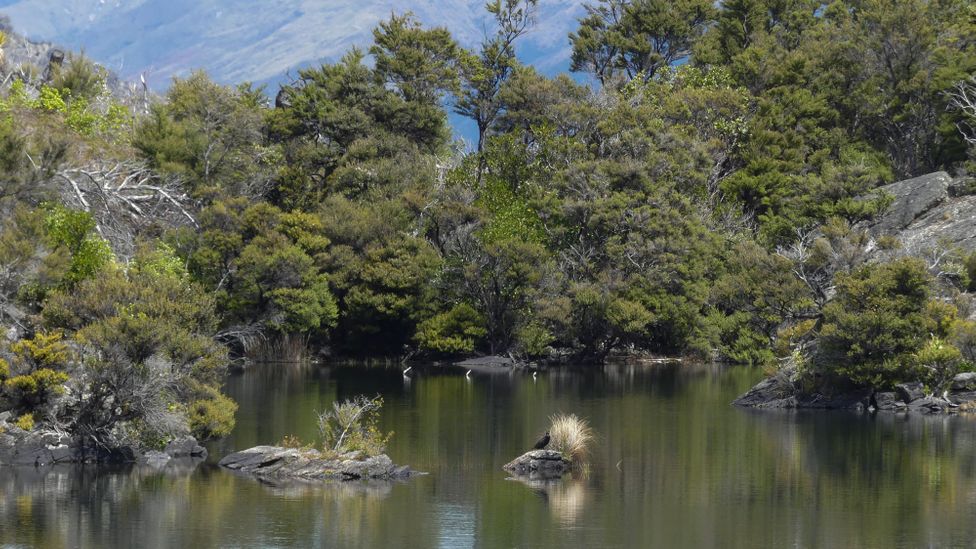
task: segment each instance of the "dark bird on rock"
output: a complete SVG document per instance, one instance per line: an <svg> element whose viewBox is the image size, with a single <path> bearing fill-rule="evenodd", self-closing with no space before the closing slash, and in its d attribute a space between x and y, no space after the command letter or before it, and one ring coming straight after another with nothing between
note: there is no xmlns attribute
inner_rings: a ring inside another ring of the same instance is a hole
<svg viewBox="0 0 976 549"><path fill-rule="evenodd" d="M546 448L550 441L550 434L547 430L544 435L537 441L533 448L533 449L538 450Z"/></svg>

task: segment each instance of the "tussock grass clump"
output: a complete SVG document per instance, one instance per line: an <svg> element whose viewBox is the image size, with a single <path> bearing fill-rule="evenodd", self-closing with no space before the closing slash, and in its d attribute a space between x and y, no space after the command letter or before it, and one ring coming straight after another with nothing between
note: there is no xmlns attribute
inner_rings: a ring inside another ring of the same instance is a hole
<svg viewBox="0 0 976 549"><path fill-rule="evenodd" d="M551 438L549 448L558 451L578 465L584 464L589 454L589 445L593 439L593 433L587 422L573 414L564 414L560 413L550 417L551 425L549 430Z"/></svg>

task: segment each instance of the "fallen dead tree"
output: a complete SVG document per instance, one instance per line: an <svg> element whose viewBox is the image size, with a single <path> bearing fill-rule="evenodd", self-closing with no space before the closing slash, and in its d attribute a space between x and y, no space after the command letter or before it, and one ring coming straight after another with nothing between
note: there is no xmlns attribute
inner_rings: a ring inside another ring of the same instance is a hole
<svg viewBox="0 0 976 549"><path fill-rule="evenodd" d="M54 176L63 182L59 193L62 201L70 207L87 211L95 217L99 234L110 242L116 253L126 258L132 255L137 235L157 235L166 229L186 225L197 226L192 202L177 177L161 176L143 164L129 161L114 162L96 161L88 165L61 169Z"/></svg>

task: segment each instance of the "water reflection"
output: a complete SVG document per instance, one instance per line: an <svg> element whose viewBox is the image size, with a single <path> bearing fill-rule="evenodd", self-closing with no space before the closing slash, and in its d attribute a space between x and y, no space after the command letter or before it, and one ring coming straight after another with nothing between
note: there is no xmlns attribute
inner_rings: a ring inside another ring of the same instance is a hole
<svg viewBox="0 0 976 549"><path fill-rule="evenodd" d="M500 375L418 366L406 380L401 369L278 364L232 376L227 389L242 404L234 436L210 446L211 462L198 466L99 468L0 469L0 543L44 547L90 546L107 547L315 546L332 547L561 547L968 546L976 533L976 421L972 418L742 411L727 404L762 375L755 370L714 366L622 365L599 369L565 369ZM276 441L288 433L310 441L316 434L314 411L358 394L382 395L386 402L380 427L396 433L388 449L393 460L432 474L400 484L303 485L269 486L219 470L213 463L227 452ZM543 483L508 480L501 466L530 447L552 413L573 412L589 420L597 434L587 474Z"/></svg>
<svg viewBox="0 0 976 549"><path fill-rule="evenodd" d="M586 482L579 479L570 477L558 480L534 480L524 477L509 477L508 480L522 483L545 503L554 518L563 526L572 527L577 524L586 507L588 488Z"/></svg>

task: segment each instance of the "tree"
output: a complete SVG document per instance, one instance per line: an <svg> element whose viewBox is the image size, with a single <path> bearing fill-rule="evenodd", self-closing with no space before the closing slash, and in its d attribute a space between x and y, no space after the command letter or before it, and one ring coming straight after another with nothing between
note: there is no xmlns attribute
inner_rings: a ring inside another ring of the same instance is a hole
<svg viewBox="0 0 976 549"><path fill-rule="evenodd" d="M924 264L917 259L903 258L889 263L865 266L849 274L837 277L837 297L824 307L815 360L817 371L829 376L861 385L889 387L898 382L915 380L918 374L914 369L918 358L925 364L935 360L933 350L925 350L929 338L946 339L956 313L955 307L933 299L931 291L933 281Z"/></svg>
<svg viewBox="0 0 976 549"><path fill-rule="evenodd" d="M272 201L288 209L299 208L311 211L329 194L341 193L354 198L366 196L375 191L385 194L401 190L385 187L388 182L402 182L400 177L386 177L394 170L416 167L419 157L440 153L447 141L448 135L444 113L427 103L407 99L398 92L388 88L384 75L364 65L362 52L354 49L338 63L301 71L299 81L283 89L288 106L274 111L271 135L284 146L285 165Z"/></svg>
<svg viewBox="0 0 976 549"><path fill-rule="evenodd" d="M457 63L459 51L456 43L448 30L442 27L426 30L409 12L402 15L391 15L389 20L381 22L373 32L374 44L369 51L375 60L377 73L386 81L392 84L406 101L424 104L436 109L446 93L456 92L459 86Z"/></svg>
<svg viewBox="0 0 976 549"><path fill-rule="evenodd" d="M569 36L573 46L571 70L591 72L603 85L619 74L624 74L628 80L640 78L646 81L654 77L657 71L689 56L695 41L703 35L714 16L713 3L707 0L602 0L596 5L587 5L587 15L580 20L580 28Z"/></svg>
<svg viewBox="0 0 976 549"><path fill-rule="evenodd" d="M167 102L153 105L151 113L137 127L133 144L155 169L183 176L189 190L199 196L213 196L222 192L231 195L263 196L268 192L278 153L265 143L265 113L266 101L261 90L255 90L246 84L234 89L216 84L201 70L184 79L175 79L167 94Z"/></svg>
<svg viewBox="0 0 976 549"><path fill-rule="evenodd" d="M460 57L462 88L455 105L455 112L471 119L476 123L478 134L477 152L483 151L486 136L502 109L499 93L502 86L518 65L515 49L515 41L526 32L534 21L537 0L493 0L487 4L486 9L494 17L497 28L494 36L485 38L478 53L463 51Z"/></svg>

